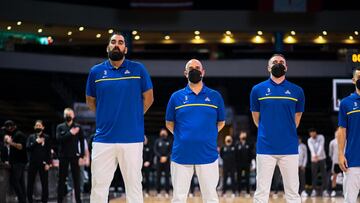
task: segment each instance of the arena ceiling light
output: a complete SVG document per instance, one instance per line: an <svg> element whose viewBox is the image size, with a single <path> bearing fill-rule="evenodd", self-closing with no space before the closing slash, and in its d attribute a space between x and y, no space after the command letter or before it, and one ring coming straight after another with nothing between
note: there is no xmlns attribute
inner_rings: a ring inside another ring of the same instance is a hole
<svg viewBox="0 0 360 203"><path fill-rule="evenodd" d="M293 44L297 43L297 39L293 36L286 36L288 37L284 38L283 42L287 44Z"/></svg>
<svg viewBox="0 0 360 203"><path fill-rule="evenodd" d="M191 41L191 43L198 44L206 43L205 42L205 40L200 37L202 36L199 35L198 35L194 36L194 37Z"/></svg>
<svg viewBox="0 0 360 203"><path fill-rule="evenodd" d="M355 36L356 35L359 35L359 32L358 31L354 31Z"/></svg>
<svg viewBox="0 0 360 203"><path fill-rule="evenodd" d="M327 39L326 41L325 37L321 36L319 36L313 40L314 43L319 44L323 44L327 43Z"/></svg>
<svg viewBox="0 0 360 203"><path fill-rule="evenodd" d="M113 29L109 29L108 32L110 34L111 34L115 31Z"/></svg>
<svg viewBox="0 0 360 203"><path fill-rule="evenodd" d="M132 35L137 35L138 32L135 30L133 30L132 33Z"/></svg>
<svg viewBox="0 0 360 203"><path fill-rule="evenodd" d="M72 31L68 31L67 34L69 36L73 35L72 34Z"/></svg>
<svg viewBox="0 0 360 203"><path fill-rule="evenodd" d="M18 21L17 24L19 26L23 23L20 21Z"/></svg>
<svg viewBox="0 0 360 203"><path fill-rule="evenodd" d="M259 30L258 32L257 30L257 35L262 36L263 34L263 32Z"/></svg>
<svg viewBox="0 0 360 203"><path fill-rule="evenodd" d="M7 26L7 30L11 30L13 28L11 26Z"/></svg>
<svg viewBox="0 0 360 203"><path fill-rule="evenodd" d="M251 39L251 42L257 44L261 44L266 42L265 38L259 35L257 35Z"/></svg>
<svg viewBox="0 0 360 203"><path fill-rule="evenodd" d="M290 33L293 37L294 35L295 37L296 33L295 31L291 31Z"/></svg>
<svg viewBox="0 0 360 203"><path fill-rule="evenodd" d="M85 28L82 26L80 27L79 28L80 33L81 32L84 31Z"/></svg>

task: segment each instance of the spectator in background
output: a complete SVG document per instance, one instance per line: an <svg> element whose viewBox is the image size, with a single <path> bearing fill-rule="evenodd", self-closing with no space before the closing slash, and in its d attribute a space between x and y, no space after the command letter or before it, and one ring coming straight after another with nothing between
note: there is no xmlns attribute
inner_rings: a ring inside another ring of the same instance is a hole
<svg viewBox="0 0 360 203"><path fill-rule="evenodd" d="M309 149L311 153L311 163L312 181L312 185L313 191L312 189L311 196L313 197L317 196L316 188L317 184L318 176L318 172L320 169L321 176L321 180L320 195L322 192L322 195L326 197L329 196L328 192L326 191L328 178L326 170L326 155L324 146L325 140L324 136L322 134L318 134L316 129L311 127L308 131L310 136L307 141Z"/></svg>
<svg viewBox="0 0 360 203"><path fill-rule="evenodd" d="M29 155L29 160L27 188L27 192L28 202L31 203L33 202L33 192L35 180L37 173L39 173L42 188L42 192L41 201L44 203L48 202L48 170L50 169L51 161L51 144L50 137L44 133L45 126L42 120L36 120L34 128L35 133L31 134L28 138L26 147Z"/></svg>
<svg viewBox="0 0 360 203"><path fill-rule="evenodd" d="M150 174L153 161L153 151L149 143L149 141L146 135L144 137L143 160L143 165L142 169L143 179L143 190L145 190L145 197L148 197L150 189Z"/></svg>
<svg viewBox="0 0 360 203"><path fill-rule="evenodd" d="M154 152L156 159L156 169L157 179L156 184L158 195L159 197L162 188L161 185L161 178L164 173L165 176L165 186L164 188L166 192L165 196L168 197L168 194L170 190L170 160L171 146L171 142L169 138L168 137L168 131L164 128L162 128L159 133L160 137L156 139L154 146Z"/></svg>
<svg viewBox="0 0 360 203"><path fill-rule="evenodd" d="M308 195L306 191L305 191L306 173L306 167L308 158L308 154L306 145L302 142L302 139L299 135L299 148L298 146L299 154L299 183L300 181L299 194L303 197L307 197Z"/></svg>
<svg viewBox="0 0 360 203"><path fill-rule="evenodd" d="M338 127L335 132L335 136L333 140L330 141L329 146L329 157L330 157L332 162L331 173L332 173L331 176L331 197L335 197L336 195L336 188L337 182L336 180L339 173L341 173L341 170L339 166L338 157L338 144L337 139L339 131Z"/></svg>
<svg viewBox="0 0 360 203"><path fill-rule="evenodd" d="M4 123L5 129L4 143L8 149L8 157L4 159L6 159L10 165L10 180L18 199L18 203L26 203L25 177L24 176L25 167L27 163L26 142L27 136L19 130L14 122L10 120L8 120Z"/></svg>
<svg viewBox="0 0 360 203"><path fill-rule="evenodd" d="M239 140L236 145L236 161L237 173L238 191L240 195L241 191L242 187L241 188L242 179L244 179L246 191L246 197L250 197L250 181L249 183L250 176L250 172L251 162L254 157L254 150L252 145L247 142L247 132L245 131L240 131L239 138Z"/></svg>
<svg viewBox="0 0 360 203"><path fill-rule="evenodd" d="M58 203L62 203L65 195L66 188L65 187L65 182L68 175L68 169L70 164L75 193L75 199L77 203L81 203L80 192L80 174L79 159L84 158L84 137L83 132L80 125L74 122L75 115L73 110L70 108L65 108L64 113L64 117L65 121L57 126L56 131L56 137L58 142L59 148L59 168L58 191ZM80 152L79 150L78 143L80 143Z"/></svg>
<svg viewBox="0 0 360 203"><path fill-rule="evenodd" d="M223 161L223 182L222 195L225 196L227 189L230 187L233 193L232 196L233 197L235 196L236 188L235 176L236 168L236 149L234 145L233 146L233 141L232 136L228 135L226 136L225 137L225 145L221 148L220 153L220 155ZM230 186L228 186L228 179L230 179Z"/></svg>

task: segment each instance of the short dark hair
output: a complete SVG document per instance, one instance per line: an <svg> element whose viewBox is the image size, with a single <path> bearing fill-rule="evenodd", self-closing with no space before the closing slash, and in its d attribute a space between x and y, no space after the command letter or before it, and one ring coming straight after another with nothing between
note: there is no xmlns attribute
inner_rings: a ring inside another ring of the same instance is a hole
<svg viewBox="0 0 360 203"><path fill-rule="evenodd" d="M308 131L309 133L313 132L317 132L318 131L314 128L309 128Z"/></svg>
<svg viewBox="0 0 360 203"><path fill-rule="evenodd" d="M356 67L354 67L353 70L353 76L355 76L355 72L358 71L360 71L360 66Z"/></svg>
<svg viewBox="0 0 360 203"><path fill-rule="evenodd" d="M8 120L4 122L4 126L7 127L12 127L16 125L14 121L10 120Z"/></svg>
<svg viewBox="0 0 360 203"><path fill-rule="evenodd" d="M128 43L127 37L128 35L126 33L118 31L115 32L113 32L109 38L108 42L110 42L112 37L115 35L118 35L123 36L125 44L126 47Z"/></svg>

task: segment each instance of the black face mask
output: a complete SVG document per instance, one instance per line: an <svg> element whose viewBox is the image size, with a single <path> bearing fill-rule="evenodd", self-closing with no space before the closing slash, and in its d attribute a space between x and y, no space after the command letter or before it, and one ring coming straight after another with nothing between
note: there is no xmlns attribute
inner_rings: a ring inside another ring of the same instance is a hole
<svg viewBox="0 0 360 203"><path fill-rule="evenodd" d="M124 53L119 50L121 49L115 48L114 49L108 52L108 56L110 60L115 61L119 61L123 59L125 55Z"/></svg>
<svg viewBox="0 0 360 203"><path fill-rule="evenodd" d="M40 128L35 128L34 131L35 129L35 133L41 133L42 131L42 129Z"/></svg>
<svg viewBox="0 0 360 203"><path fill-rule="evenodd" d="M73 120L71 116L65 116L65 121L68 122L72 121Z"/></svg>
<svg viewBox="0 0 360 203"><path fill-rule="evenodd" d="M271 73L274 77L279 78L284 75L285 75L286 71L285 73L285 66L283 64L277 63L279 64L274 64L271 68Z"/></svg>
<svg viewBox="0 0 360 203"><path fill-rule="evenodd" d="M188 74L188 78L191 83L195 83L195 84L200 82L202 79L201 73L200 71L196 69L191 69L193 70L190 70Z"/></svg>
<svg viewBox="0 0 360 203"><path fill-rule="evenodd" d="M356 86L359 91L360 89L360 80L359 78L356 82Z"/></svg>

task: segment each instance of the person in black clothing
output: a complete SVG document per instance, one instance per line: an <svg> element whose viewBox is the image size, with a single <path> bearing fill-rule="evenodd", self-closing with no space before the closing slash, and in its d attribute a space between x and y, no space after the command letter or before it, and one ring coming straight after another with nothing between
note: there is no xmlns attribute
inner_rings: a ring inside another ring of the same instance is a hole
<svg viewBox="0 0 360 203"><path fill-rule="evenodd" d="M74 122L75 115L73 110L70 108L66 108L64 111L64 116L65 122L58 125L56 129L56 136L58 144L59 164L58 194L58 203L62 203L66 188L65 187L65 183L68 172L69 165L71 166L71 170L73 181L75 193L75 199L77 203L81 203L80 194L80 175L79 158L83 158L84 154L84 137L83 132L80 125ZM80 152L78 149L78 143L80 143Z"/></svg>
<svg viewBox="0 0 360 203"><path fill-rule="evenodd" d="M232 189L233 194L235 194L236 188L235 180L236 160L235 153L236 153L234 144L233 146L233 141L232 136L228 135L225 138L225 145L221 148L220 153L220 155L223 160L223 187L222 191L224 196L228 188L227 183L227 179L230 178L231 182L230 188Z"/></svg>
<svg viewBox="0 0 360 203"><path fill-rule="evenodd" d="M16 125L13 121L9 120L4 123L6 133L4 137L4 144L9 148L7 159L10 165L10 180L16 194L18 198L18 203L26 203L25 179L24 175L25 167L27 163L26 142L26 136L19 130L18 130Z"/></svg>
<svg viewBox="0 0 360 203"><path fill-rule="evenodd" d="M158 195L160 195L161 189L161 177L164 172L165 176L165 186L166 196L168 195L170 188L170 160L171 146L171 142L169 138L168 137L168 132L166 129L162 128L160 131L160 137L156 139L154 146L154 152L156 157L157 165L156 163L157 181L157 189Z"/></svg>
<svg viewBox="0 0 360 203"><path fill-rule="evenodd" d="M50 169L51 159L51 148L50 137L44 133L44 125L42 120L37 120L34 127L35 133L30 135L28 138L26 147L27 147L29 158L28 179L27 186L27 190L28 202L31 203L33 202L33 192L34 184L37 172L39 172L42 189L42 196L41 201L44 203L48 201L48 170Z"/></svg>
<svg viewBox="0 0 360 203"><path fill-rule="evenodd" d="M150 190L150 176L151 168L153 160L153 151L149 144L148 139L145 135L144 137L144 141L143 154L143 166L142 170L143 174L143 188L145 191L145 196L148 196L148 194Z"/></svg>
<svg viewBox="0 0 360 203"><path fill-rule="evenodd" d="M236 160L238 187L238 192L241 193L242 185L242 181L243 177L245 180L246 194L247 192L246 196L250 196L250 185L249 181L250 175L251 162L254 156L254 150L252 146L247 141L247 132L243 131L241 131L239 135L239 140L236 144Z"/></svg>

